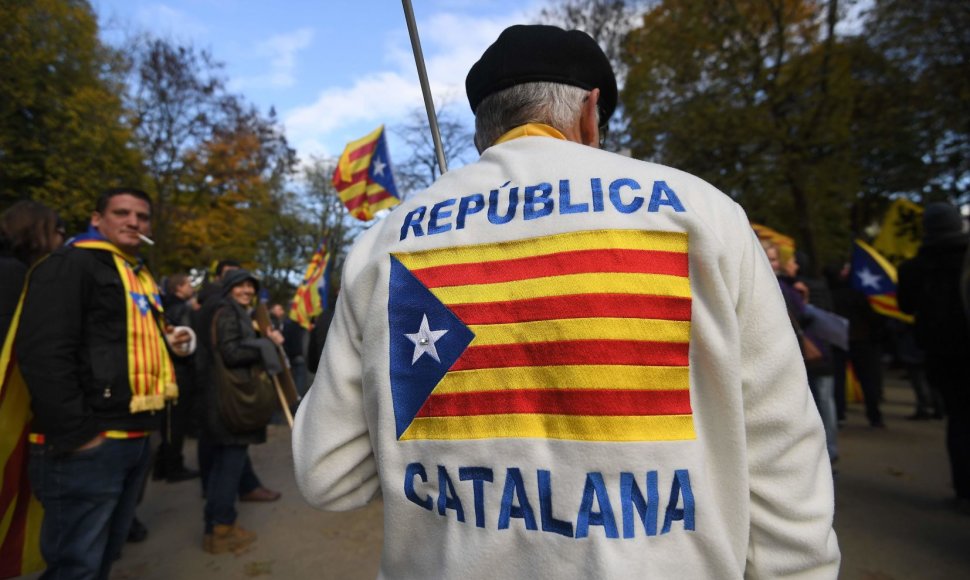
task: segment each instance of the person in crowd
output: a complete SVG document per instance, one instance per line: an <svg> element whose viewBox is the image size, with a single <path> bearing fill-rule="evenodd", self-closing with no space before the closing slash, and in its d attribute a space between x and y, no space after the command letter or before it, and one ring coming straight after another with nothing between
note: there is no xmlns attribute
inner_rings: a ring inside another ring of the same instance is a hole
<svg viewBox="0 0 970 580"><path fill-rule="evenodd" d="M203 285L197 296L199 307L193 319L193 327L198 337L207 337L211 335L214 312L222 306L222 280L231 272L242 268L241 263L231 259L217 261L214 278ZM278 500L281 496L280 492L264 487L255 471L247 451L238 493L240 501L249 502L270 502ZM203 339L199 341L199 353L196 358L196 384L200 393L210 386L212 381L212 357L211 340ZM203 498L207 495L209 473L212 465L212 447L205 429L201 429L197 445L197 450ZM204 423L204 416L211 411L204 397L200 397L199 412Z"/></svg>
<svg viewBox="0 0 970 580"><path fill-rule="evenodd" d="M915 315L915 338L925 354L927 380L943 397L947 419L946 438L957 510L970 514L970 387L970 332L963 320L960 283L968 241L963 219L957 208L947 203L937 202L926 205L923 215L923 238L916 257L899 265L897 298L901 311Z"/></svg>
<svg viewBox="0 0 970 580"><path fill-rule="evenodd" d="M846 370L850 362L862 391L867 421L872 428L879 429L885 428L881 407L883 384L883 343L886 337L886 318L873 310L865 294L852 286L850 278L853 273L848 263L837 266L833 264L825 270L833 300L834 312L849 321L848 352L835 348L833 352L836 386L835 385L837 417L840 422L846 420Z"/></svg>
<svg viewBox="0 0 970 580"><path fill-rule="evenodd" d="M62 245L65 239L65 229L56 212L43 204L29 200L23 200L15 203L0 215L0 279L4 280L0 287L0 346L4 343L8 329L15 313L28 269L42 258Z"/></svg>
<svg viewBox="0 0 970 580"><path fill-rule="evenodd" d="M275 327L282 333L284 339L283 348L290 365L290 369L298 394L302 398L305 394L308 387L307 382L307 361L306 352L308 336L306 330L287 315L281 304L274 304L270 311Z"/></svg>
<svg viewBox="0 0 970 580"><path fill-rule="evenodd" d="M834 394L834 375L831 345L818 336L812 329L812 318L806 307L810 298L815 296L811 289L816 288L821 299L830 301L827 307L831 308L830 297L826 288L822 289L814 279L810 283L798 277L801 269L800 258L805 260L805 256L801 251L787 254L787 259L779 264L776 274L794 331L801 344L810 389L824 427L826 436L826 444L830 461L834 464L838 459L837 435L838 427Z"/></svg>
<svg viewBox="0 0 970 580"><path fill-rule="evenodd" d="M133 518L135 505L150 463L149 434L158 428L159 411L177 396L176 379L166 343L177 351L191 338L187 333L163 334L159 293L151 274L137 255L144 238L149 235L152 204L146 193L132 188L110 189L98 197L88 233L77 237L37 265L29 277L15 345L20 368L30 394L33 417L29 469L30 485L45 510L40 539L42 554L48 566L45 578L107 578L113 561L119 557Z"/></svg>
<svg viewBox="0 0 970 580"><path fill-rule="evenodd" d="M313 325L309 334L307 361L308 368L311 372L316 373L318 369L320 359L334 314L337 297L339 293L339 286L336 284L330 284L326 308L324 308L322 313L313 321Z"/></svg>
<svg viewBox="0 0 970 580"><path fill-rule="evenodd" d="M916 343L915 331L912 324L896 319L890 319L886 324L893 339L897 361L901 364L914 393L915 404L913 413L905 419L917 421L933 419L942 419L944 414L944 407L942 397L936 389L930 388L925 378L925 356L922 350Z"/></svg>
<svg viewBox="0 0 970 580"><path fill-rule="evenodd" d="M309 504L340 511L360 507L380 493L385 521L381 574L390 577L518 578L534 576L540 561L571 577L836 578L841 557L833 527L833 481L821 422L811 398L802 358L775 278L743 210L725 194L691 174L598 150L602 132L617 104L617 83L608 59L593 38L582 32L538 24L506 28L469 71L465 87L475 119L479 161L445 174L420 196L412 196L358 238L343 267L342 289L313 386L299 408L292 440L297 483Z"/></svg>
<svg viewBox="0 0 970 580"><path fill-rule="evenodd" d="M241 549L255 541L256 534L237 525L236 499L246 474L246 466L249 462L248 445L266 442L266 426L238 433L227 426L219 406L216 381L211 380L206 383L205 429L212 456L206 493L204 551L215 554ZM213 315L213 328L209 336L211 353L219 357L229 372L249 375L254 367L263 368L264 364L260 349L256 345L257 334L253 326L250 310L259 284L255 276L243 269L234 269L223 277L221 285L223 298ZM282 334L270 328L266 338L278 345L283 341Z"/></svg>
<svg viewBox="0 0 970 580"><path fill-rule="evenodd" d="M173 359L180 394L177 403L166 406L161 432L162 441L157 451L153 473L153 479L174 483L199 477L199 471L186 467L182 450L188 426L193 419L196 402L195 373L195 359L194 354ZM195 293L188 275L184 273L176 273L166 279L166 291L163 297L166 324L171 327L191 328L192 309L191 300Z"/></svg>

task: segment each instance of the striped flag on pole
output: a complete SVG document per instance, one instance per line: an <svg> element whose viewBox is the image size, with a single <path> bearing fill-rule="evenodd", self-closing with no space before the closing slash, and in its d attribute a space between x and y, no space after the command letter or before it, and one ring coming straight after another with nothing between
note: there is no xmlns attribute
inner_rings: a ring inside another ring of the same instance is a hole
<svg viewBox="0 0 970 580"><path fill-rule="evenodd" d="M353 216L363 221L371 220L377 212L397 205L400 201L394 181L383 125L365 137L349 143L341 155L331 181L343 202Z"/></svg>
<svg viewBox="0 0 970 580"><path fill-rule="evenodd" d="M332 261L324 243L322 242L311 258L303 279L296 291L290 306L289 317L303 327L309 330L313 318L321 314L327 302Z"/></svg>
<svg viewBox="0 0 970 580"><path fill-rule="evenodd" d="M686 233L627 230L601 230L576 232L501 243L453 247L391 256L389 314L391 387L398 439L544 438L595 441L685 440L695 438L689 387L689 350L691 303Z"/></svg>

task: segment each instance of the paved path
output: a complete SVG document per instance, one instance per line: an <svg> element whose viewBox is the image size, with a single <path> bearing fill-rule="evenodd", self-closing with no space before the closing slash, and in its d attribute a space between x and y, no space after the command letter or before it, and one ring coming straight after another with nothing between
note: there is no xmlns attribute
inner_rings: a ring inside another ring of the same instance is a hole
<svg viewBox="0 0 970 580"><path fill-rule="evenodd" d="M846 424L840 433L841 458L837 483L836 526L843 554L842 578L850 580L944 580L970 578L970 516L955 513L947 502L951 495L941 421L911 422L903 419L912 412L912 393L895 372L888 375L884 408L889 429L870 430L859 405L851 406ZM257 543L245 554L212 556L201 551L202 503L198 481L170 484L151 482L138 513L150 530L146 543L129 545L112 572L112 580L214 580L263 577L293 580L316 578L371 579L376 576L382 536L382 507L379 501L352 513L326 513L313 510L301 501L293 479L288 429L271 426L269 443L251 448L254 463L266 486L283 491L283 499L273 504L240 504L240 523L260 534Z"/></svg>

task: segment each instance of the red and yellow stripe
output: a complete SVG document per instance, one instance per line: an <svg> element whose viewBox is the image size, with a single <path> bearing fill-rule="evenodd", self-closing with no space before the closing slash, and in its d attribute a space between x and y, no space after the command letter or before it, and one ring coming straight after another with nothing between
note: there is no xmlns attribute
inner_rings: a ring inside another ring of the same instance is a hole
<svg viewBox="0 0 970 580"><path fill-rule="evenodd" d="M133 267L134 259L121 251L111 243L101 240L83 240L73 243L78 247L103 250L111 252L124 288L126 316L126 340L129 381L132 395L129 410L133 413L164 409L165 401L178 396L174 370L159 323L154 314L163 310L158 300L158 289L149 271L143 267L136 272ZM152 307L143 315L131 293L144 296Z"/></svg>
<svg viewBox="0 0 970 580"><path fill-rule="evenodd" d="M32 417L29 392L15 360L13 346L18 327L23 301L22 293L5 341L0 350L0 578L7 578L31 573L42 569L44 565L39 546L40 530L43 518L43 508L31 492L27 470L28 452L28 434Z"/></svg>
<svg viewBox="0 0 970 580"><path fill-rule="evenodd" d="M437 439L527 437L615 441L691 439L695 437L689 391L689 350L691 307L687 237L685 233L606 230L554 235L540 238L395 255L403 265L471 329L475 337L437 385L401 439Z"/></svg>

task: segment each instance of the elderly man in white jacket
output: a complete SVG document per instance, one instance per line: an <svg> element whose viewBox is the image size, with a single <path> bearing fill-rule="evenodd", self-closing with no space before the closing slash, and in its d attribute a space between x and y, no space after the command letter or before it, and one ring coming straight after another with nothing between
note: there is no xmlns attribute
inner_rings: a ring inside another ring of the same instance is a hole
<svg viewBox="0 0 970 580"><path fill-rule="evenodd" d="M600 129L616 107L617 89L610 63L589 35L547 26L516 26L506 29L469 72L465 87L475 116L480 161L446 174L361 236L345 262L341 293L315 383L299 409L293 439L297 481L307 501L318 508L348 511L383 494L385 531L380 575L384 578L836 578L840 559L833 523L833 486L821 423L809 391L802 359L775 278L741 208L714 187L687 173L598 150Z"/></svg>

